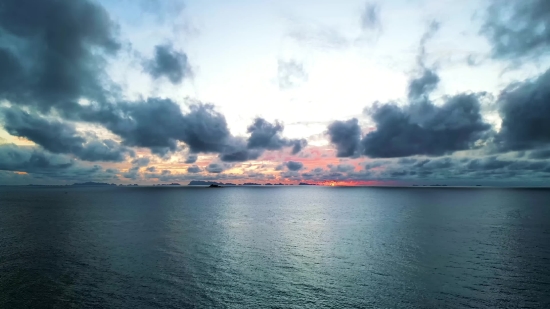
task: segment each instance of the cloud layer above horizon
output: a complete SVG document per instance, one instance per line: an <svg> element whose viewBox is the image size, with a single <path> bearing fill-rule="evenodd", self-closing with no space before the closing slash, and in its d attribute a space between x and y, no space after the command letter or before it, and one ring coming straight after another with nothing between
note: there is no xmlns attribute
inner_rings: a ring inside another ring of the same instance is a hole
<svg viewBox="0 0 550 309"><path fill-rule="evenodd" d="M270 3L257 2L253 5L224 4L216 8L193 1L110 2L87 0L4 0L0 12L0 184L61 184L86 181L148 184L197 180L216 180L265 183L380 184L440 183L463 185L547 185L550 177L550 4L545 0L463 2L465 14L445 19L448 12L428 1L417 5L396 0L382 3L352 1L345 3L314 6L313 2L296 5L282 1L274 12ZM406 40L400 40L404 33L393 16L413 13ZM264 35L273 35L273 25L283 29L269 42ZM224 22L235 21L233 31L225 31ZM339 24L351 18L357 21L354 25ZM323 18L334 11L333 18Z"/></svg>

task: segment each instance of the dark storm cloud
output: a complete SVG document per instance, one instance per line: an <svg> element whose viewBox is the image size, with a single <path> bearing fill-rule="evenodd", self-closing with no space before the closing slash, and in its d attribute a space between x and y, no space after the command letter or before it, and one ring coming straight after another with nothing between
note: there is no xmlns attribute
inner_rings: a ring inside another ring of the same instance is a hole
<svg viewBox="0 0 550 309"><path fill-rule="evenodd" d="M55 153L59 153L72 154L83 160L90 161L112 161L119 162L124 160L127 154L134 156L133 151L112 140L99 140L92 138L86 138L80 134L72 124L62 122L55 120L49 120L34 114L30 114L14 107L11 109L0 110L5 115L3 116L5 130L12 135L26 138L41 146L48 151Z"/></svg>
<svg viewBox="0 0 550 309"><path fill-rule="evenodd" d="M284 126L280 122L270 123L264 119L259 117L254 120L253 124L248 127L247 131L250 135L247 142L247 146L249 149L270 150L279 150L285 147L292 147L292 154L296 154L301 151L303 147L307 146L307 141L304 139L287 139L282 137L281 134L284 130Z"/></svg>
<svg viewBox="0 0 550 309"><path fill-rule="evenodd" d="M219 157L222 161L227 162L242 162L250 160L254 160L260 157L264 150L262 149L249 149L247 145L247 141L243 138L239 137L231 137L228 141L221 152Z"/></svg>
<svg viewBox="0 0 550 309"><path fill-rule="evenodd" d="M550 70L536 78L519 83L512 84L502 91L498 99L497 105L502 119L501 129L495 140L499 148L503 150L526 150L540 148L550 145Z"/></svg>
<svg viewBox="0 0 550 309"><path fill-rule="evenodd" d="M189 105L190 113L184 114L178 104L168 99L149 98L145 101L131 102L123 102L113 105L82 107L78 115L80 120L101 124L122 138L125 145L150 148L153 153L163 155L177 150L177 141L185 142L192 153L218 153L223 150L230 136L225 117L221 114L215 111L212 105L200 103Z"/></svg>
<svg viewBox="0 0 550 309"><path fill-rule="evenodd" d="M513 59L525 56L536 56L550 52L550 2L546 0L528 0L524 1L504 0L498 1L494 0L488 11L487 19L482 29L482 33L486 35L492 45L492 54L493 58L507 59Z"/></svg>
<svg viewBox="0 0 550 309"><path fill-rule="evenodd" d="M404 107L400 107L391 103L376 105L370 110L371 117L376 124L376 130L368 133L361 142L363 154L373 158L381 158L402 157L416 155L441 155L460 150L472 149L477 141L484 138L491 128L489 124L484 122L480 112L480 104L479 99L482 94L460 94L447 99L443 105L437 106L427 100Z"/></svg>
<svg viewBox="0 0 550 309"><path fill-rule="evenodd" d="M39 150L33 147L23 147L12 144L4 144L0 146L0 170L15 171L19 171L31 173L43 173L57 170L58 169L68 169L74 165L74 161L64 156L51 154Z"/></svg>
<svg viewBox="0 0 550 309"><path fill-rule="evenodd" d="M197 161L198 157L197 155L191 154L189 154L184 163L189 164L195 163Z"/></svg>
<svg viewBox="0 0 550 309"><path fill-rule="evenodd" d="M478 170L476 171L485 170L491 170L500 169L508 166L514 162L510 161L505 161L498 159L495 155L490 157L478 159L473 159L469 161L466 165L467 168L471 170Z"/></svg>
<svg viewBox="0 0 550 309"><path fill-rule="evenodd" d="M202 171L201 168L195 165L188 167L187 170L188 173L200 173Z"/></svg>
<svg viewBox="0 0 550 309"><path fill-rule="evenodd" d="M103 62L103 54L117 52L119 45L116 36L116 27L105 10L94 2L84 0L78 1L32 0L3 0L0 11L0 30L2 37L0 44L0 98L6 99L15 104L33 105L46 112L51 106L65 106L83 97L95 100L103 99L104 90L101 85Z"/></svg>
<svg viewBox="0 0 550 309"><path fill-rule="evenodd" d="M536 150L531 152L530 151L529 158L533 159L537 159L541 160L550 159L550 149L544 149L540 150Z"/></svg>
<svg viewBox="0 0 550 309"><path fill-rule="evenodd" d="M299 162L291 161L287 161L285 165L291 171L297 171L303 168L303 163Z"/></svg>
<svg viewBox="0 0 550 309"><path fill-rule="evenodd" d="M361 28L364 30L376 30L381 28L380 13L380 5L373 3L366 3L365 7L361 15Z"/></svg>
<svg viewBox="0 0 550 309"><path fill-rule="evenodd" d="M171 45L159 45L155 47L155 54L153 59L144 63L144 68L153 78L158 79L165 76L172 84L179 84L191 71L187 56L185 53L174 50Z"/></svg>
<svg viewBox="0 0 550 309"><path fill-rule="evenodd" d="M293 87L303 82L307 81L308 75L304 68L303 64L298 62L294 60L289 60L287 61L280 59L278 61L278 83L280 89L288 89Z"/></svg>
<svg viewBox="0 0 550 309"><path fill-rule="evenodd" d="M359 148L360 148L361 130L357 119L354 118L346 121L335 121L328 126L328 130L327 134L329 135L330 141L337 149L337 157L352 157L358 155Z"/></svg>
<svg viewBox="0 0 550 309"><path fill-rule="evenodd" d="M52 179L70 181L89 181L112 180L117 177L110 172L104 170L99 166L86 166L64 155L53 154L36 147L22 146L17 146L13 144L4 144L0 146L0 170L18 172L25 172L29 174L32 179Z"/></svg>
<svg viewBox="0 0 550 309"><path fill-rule="evenodd" d="M222 151L225 143L231 135L229 131L225 117L220 113L215 111L213 105L207 104L200 104L196 105L191 105L189 113L185 115L184 130L181 140L187 144L192 152L218 152Z"/></svg>
<svg viewBox="0 0 550 309"><path fill-rule="evenodd" d="M222 173L225 169L223 165L215 163L214 163L207 165L206 170L210 173Z"/></svg>
<svg viewBox="0 0 550 309"><path fill-rule="evenodd" d="M280 135L284 128L282 124L277 121L273 124L272 124L261 118L256 118L253 123L253 124L248 127L247 132L250 133L250 137L248 139L248 148L256 148L272 150L278 150L285 146L286 146L286 142Z"/></svg>
<svg viewBox="0 0 550 309"><path fill-rule="evenodd" d="M123 177L129 179L135 180L139 178L140 178L139 172L140 168L139 166L135 166L131 168L127 171L128 172L122 174Z"/></svg>

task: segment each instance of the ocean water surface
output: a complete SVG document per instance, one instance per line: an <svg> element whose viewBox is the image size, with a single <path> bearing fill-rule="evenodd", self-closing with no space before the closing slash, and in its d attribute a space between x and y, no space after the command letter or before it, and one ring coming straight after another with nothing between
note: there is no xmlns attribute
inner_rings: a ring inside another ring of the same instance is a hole
<svg viewBox="0 0 550 309"><path fill-rule="evenodd" d="M186 187L1 187L0 192L0 308L550 308L550 191L518 189L394 188L269 187L243 187L215 189Z"/></svg>

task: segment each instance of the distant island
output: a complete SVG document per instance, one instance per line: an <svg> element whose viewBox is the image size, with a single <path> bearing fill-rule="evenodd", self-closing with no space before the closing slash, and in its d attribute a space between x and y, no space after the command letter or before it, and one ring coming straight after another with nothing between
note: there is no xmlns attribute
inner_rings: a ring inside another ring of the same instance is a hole
<svg viewBox="0 0 550 309"><path fill-rule="evenodd" d="M302 183L299 183L300 186L316 186L317 184Z"/></svg>
<svg viewBox="0 0 550 309"><path fill-rule="evenodd" d="M117 186L116 184L110 183L112 184L107 183L93 182L86 182L82 183L75 183L71 185L74 186Z"/></svg>
<svg viewBox="0 0 550 309"><path fill-rule="evenodd" d="M178 183L171 183L169 184L155 184L152 186L182 186Z"/></svg>
<svg viewBox="0 0 550 309"><path fill-rule="evenodd" d="M210 181L201 181L193 180L189 182L188 186L208 186L212 185L225 186L235 186L235 184L231 183L214 182Z"/></svg>

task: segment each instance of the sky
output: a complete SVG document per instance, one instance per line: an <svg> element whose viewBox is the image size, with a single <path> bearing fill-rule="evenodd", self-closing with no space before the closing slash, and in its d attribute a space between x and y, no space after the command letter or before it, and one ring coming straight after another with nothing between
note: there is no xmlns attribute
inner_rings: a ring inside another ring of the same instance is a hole
<svg viewBox="0 0 550 309"><path fill-rule="evenodd" d="M308 183L326 185L397 185L428 184L513 186L545 186L550 185L550 2L543 0L394 0L382 1L152 0L4 0L0 5L0 185L61 184L90 181L123 184L158 184L199 180L239 183Z"/></svg>

